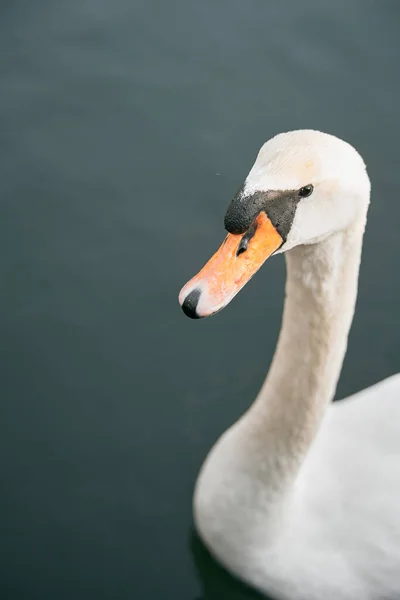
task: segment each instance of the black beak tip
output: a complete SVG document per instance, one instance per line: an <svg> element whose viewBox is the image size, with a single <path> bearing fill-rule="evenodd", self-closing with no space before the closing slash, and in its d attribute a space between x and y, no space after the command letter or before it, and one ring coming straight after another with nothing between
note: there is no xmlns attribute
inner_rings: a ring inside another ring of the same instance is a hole
<svg viewBox="0 0 400 600"><path fill-rule="evenodd" d="M197 314L196 310L201 293L201 291L199 288L195 288L195 289L191 291L185 299L182 305L182 309L185 315L193 319L203 318Z"/></svg>

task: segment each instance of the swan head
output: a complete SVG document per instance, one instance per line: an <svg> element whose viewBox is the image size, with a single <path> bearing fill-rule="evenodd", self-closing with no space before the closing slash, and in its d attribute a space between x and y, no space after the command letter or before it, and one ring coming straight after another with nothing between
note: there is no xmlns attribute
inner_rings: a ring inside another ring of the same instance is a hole
<svg viewBox="0 0 400 600"><path fill-rule="evenodd" d="M356 220L366 214L369 201L370 184L363 159L351 145L331 135L312 130L300 130L277 135L263 145L244 183L232 200L225 216L225 228L228 234L220 248L200 272L183 287L179 295L179 301L185 314L195 319L211 315L224 308L261 266L268 257L300 245L317 243L338 231L346 229Z"/></svg>

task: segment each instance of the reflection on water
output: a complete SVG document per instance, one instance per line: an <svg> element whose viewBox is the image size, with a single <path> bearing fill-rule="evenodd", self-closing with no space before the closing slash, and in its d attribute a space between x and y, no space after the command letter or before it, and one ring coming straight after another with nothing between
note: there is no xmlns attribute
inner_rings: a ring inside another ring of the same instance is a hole
<svg viewBox="0 0 400 600"><path fill-rule="evenodd" d="M201 582L202 590L202 595L192 600L274 600L274 599L258 593L234 578L213 559L193 529L190 536L190 548L197 573Z"/></svg>

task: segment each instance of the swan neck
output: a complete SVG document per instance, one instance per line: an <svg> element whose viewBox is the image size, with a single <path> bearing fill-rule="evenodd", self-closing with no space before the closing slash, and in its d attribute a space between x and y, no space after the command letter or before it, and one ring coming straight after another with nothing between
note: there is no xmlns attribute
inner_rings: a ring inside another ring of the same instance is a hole
<svg viewBox="0 0 400 600"><path fill-rule="evenodd" d="M286 253L287 272L286 295L282 324L276 351L267 378L251 411L256 417L260 427L268 430L267 440L274 455L282 457L286 464L298 467L314 437L327 406L334 396L347 346L348 335L353 317L357 294L358 278L365 218L360 220L347 229L333 234L323 241L312 245L299 246Z"/></svg>

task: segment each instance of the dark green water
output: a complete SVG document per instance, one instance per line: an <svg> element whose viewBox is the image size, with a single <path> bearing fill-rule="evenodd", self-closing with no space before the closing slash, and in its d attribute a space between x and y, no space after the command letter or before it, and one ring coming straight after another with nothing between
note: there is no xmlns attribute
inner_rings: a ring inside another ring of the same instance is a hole
<svg viewBox="0 0 400 600"><path fill-rule="evenodd" d="M284 258L272 259L234 302L216 318L198 322L186 320L178 307L176 294L222 241L224 209L249 169L261 143L277 132L297 128L318 128L343 137L357 147L368 163L373 193L361 273L359 302L338 396L349 394L399 370L400 85L399 2L358 0L268 2L264 0L171 0L4 0L0 8L0 152L1 402L0 597L5 600L157 600L234 600L256 598L214 564L191 533L191 496L196 474L211 443L252 401L268 367L280 324L284 278Z"/></svg>

